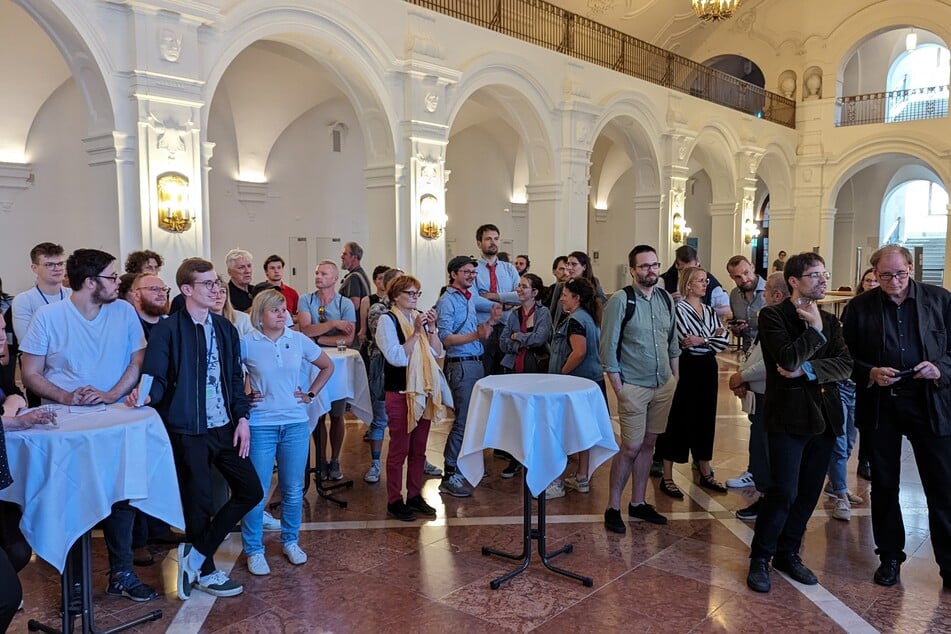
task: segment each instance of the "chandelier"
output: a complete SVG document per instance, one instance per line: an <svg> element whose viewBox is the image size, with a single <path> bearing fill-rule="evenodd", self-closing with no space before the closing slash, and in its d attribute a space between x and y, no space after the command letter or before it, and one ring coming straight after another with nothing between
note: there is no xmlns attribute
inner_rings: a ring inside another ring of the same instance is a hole
<svg viewBox="0 0 951 634"><path fill-rule="evenodd" d="M719 21L729 19L735 12L740 4L740 0L692 0L692 5L695 13L698 18L705 21Z"/></svg>

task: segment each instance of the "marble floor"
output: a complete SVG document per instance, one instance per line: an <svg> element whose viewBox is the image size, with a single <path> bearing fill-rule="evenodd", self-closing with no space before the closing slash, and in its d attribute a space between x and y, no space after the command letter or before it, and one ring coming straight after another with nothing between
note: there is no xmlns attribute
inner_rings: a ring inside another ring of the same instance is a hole
<svg viewBox="0 0 951 634"><path fill-rule="evenodd" d="M571 542L575 550L556 559L556 564L594 577L591 588L543 569L536 555L529 570L492 591L488 582L510 568L510 562L480 554L483 544L519 551L521 515L520 480L498 477L505 463L485 453L489 474L468 500L439 495L437 478L428 480L423 494L439 511L437 519L407 523L386 519L384 483L369 485L361 480L369 458L360 422L349 422L343 465L356 484L340 495L350 503L344 510L316 497L312 487L306 496L300 545L311 557L302 567L291 566L281 554L278 532L265 534L271 576L250 576L237 534L230 537L218 553L217 564L246 586L239 598L215 598L197 591L187 603L176 599L176 552L152 546L156 564L136 569L141 578L158 589L161 598L146 605L105 596L107 561L101 534L93 537L96 624L101 630L153 609L162 609L163 618L131 631L156 632L560 632L564 631L713 632L807 631L812 632L951 632L951 592L943 591L931 548L924 497L910 448L904 451L902 499L908 542L901 584L887 589L871 583L876 564L867 502L854 508L851 522L832 519L828 503L821 499L809 526L801 556L820 578L820 586L804 587L774 572L772 592L761 596L744 585L753 524L737 520L732 513L750 502L750 490L711 494L697 486L689 465L681 465L674 476L687 498L678 502L659 494L653 479L647 497L670 521L666 527L631 521L625 536L605 532L602 515L607 497L608 466L595 473L590 494L573 493L548 503L550 549ZM745 470L748 423L725 384L735 359L721 354L721 388L714 464L719 478L724 479ZM55 620L58 614L59 578L51 567L35 558L21 574L27 603L10 630L25 633L28 619ZM429 440L429 459L439 465L447 427L435 426ZM855 459L849 467L850 488L867 500L868 483L855 479Z"/></svg>

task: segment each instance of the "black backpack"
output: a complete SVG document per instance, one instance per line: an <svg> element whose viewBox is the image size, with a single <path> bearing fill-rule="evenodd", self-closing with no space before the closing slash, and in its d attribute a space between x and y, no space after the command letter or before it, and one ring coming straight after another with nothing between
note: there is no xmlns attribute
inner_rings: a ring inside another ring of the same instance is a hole
<svg viewBox="0 0 951 634"><path fill-rule="evenodd" d="M636 296L635 291L632 285L628 285L623 288L626 295L626 302L625 313L620 326L617 346L616 351L616 357L620 363L622 340L623 342L623 332L626 325L634 315L636 310ZM672 314L673 308L673 304L671 296L666 290L656 289L655 292L662 290L662 295L667 303L668 309Z"/></svg>

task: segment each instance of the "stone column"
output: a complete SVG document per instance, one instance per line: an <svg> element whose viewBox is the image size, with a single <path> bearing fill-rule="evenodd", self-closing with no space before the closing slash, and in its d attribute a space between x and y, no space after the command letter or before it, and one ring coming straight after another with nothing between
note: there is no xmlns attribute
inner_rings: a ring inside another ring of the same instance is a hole
<svg viewBox="0 0 951 634"><path fill-rule="evenodd" d="M528 204L528 252L544 266L539 271L545 271L555 256L566 254L575 248L568 248L568 243L557 224L562 194L562 190L559 183L550 182L529 184L526 189Z"/></svg>
<svg viewBox="0 0 951 634"><path fill-rule="evenodd" d="M399 198L399 189L398 176L402 176L402 169L392 164L369 167L364 170L367 189L367 221L370 228L368 242L365 249L366 254L363 263L365 269L370 272L375 265L384 265L393 266L399 259L398 253L401 246L405 247L408 236L401 235L397 225Z"/></svg>
<svg viewBox="0 0 951 634"><path fill-rule="evenodd" d="M663 238L662 219L662 207L665 200L660 194L634 195L633 202L635 225L634 239L630 247L631 249L637 244L647 244L659 250Z"/></svg>
<svg viewBox="0 0 951 634"><path fill-rule="evenodd" d="M713 272L715 276L719 277L725 274L725 266L730 257L739 253L743 253L749 257L751 251L742 241L742 237L738 235L737 218L737 202L731 202L712 203L710 207L711 223L711 252L709 256L709 261L704 262L706 268Z"/></svg>

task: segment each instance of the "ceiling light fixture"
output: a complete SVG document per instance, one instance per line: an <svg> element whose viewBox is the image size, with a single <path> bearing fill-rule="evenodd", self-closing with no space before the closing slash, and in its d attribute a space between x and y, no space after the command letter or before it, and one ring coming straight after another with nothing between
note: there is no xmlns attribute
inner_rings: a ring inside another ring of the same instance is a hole
<svg viewBox="0 0 951 634"><path fill-rule="evenodd" d="M905 41L905 45L906 51L914 51L917 47L917 32L912 28L906 36Z"/></svg>
<svg viewBox="0 0 951 634"><path fill-rule="evenodd" d="M714 22L725 20L733 16L740 4L740 0L692 0L693 9L697 17L703 21Z"/></svg>

